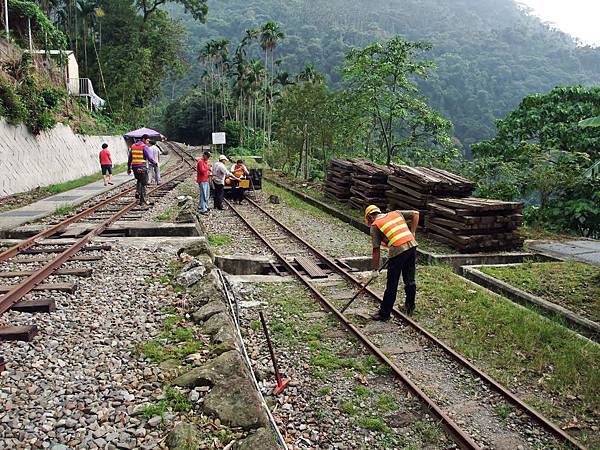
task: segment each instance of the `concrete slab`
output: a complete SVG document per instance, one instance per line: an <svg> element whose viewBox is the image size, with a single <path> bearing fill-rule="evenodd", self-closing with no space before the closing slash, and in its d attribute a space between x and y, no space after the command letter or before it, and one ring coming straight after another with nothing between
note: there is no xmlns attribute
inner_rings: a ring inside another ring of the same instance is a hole
<svg viewBox="0 0 600 450"><path fill-rule="evenodd" d="M0 230L9 230L24 224L28 222L40 219L54 213L57 207L62 205L77 206L89 200L95 196L109 191L118 187L131 180L133 177L123 173L113 176L113 186L104 186L103 181L98 181L87 185L85 190L79 188L64 192L41 200L17 209L0 213Z"/></svg>
<svg viewBox="0 0 600 450"><path fill-rule="evenodd" d="M528 244L531 249L542 254L565 260L575 260L595 265L600 267L600 240L581 239L559 242L544 241L532 242Z"/></svg>

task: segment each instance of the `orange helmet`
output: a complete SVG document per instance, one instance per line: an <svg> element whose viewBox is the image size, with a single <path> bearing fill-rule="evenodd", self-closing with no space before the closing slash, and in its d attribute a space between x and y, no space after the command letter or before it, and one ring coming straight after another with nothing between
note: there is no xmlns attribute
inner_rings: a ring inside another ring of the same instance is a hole
<svg viewBox="0 0 600 450"><path fill-rule="evenodd" d="M375 205L369 205L365 210L365 222L368 226L368 218L370 214L375 213L381 213L381 211L379 207Z"/></svg>

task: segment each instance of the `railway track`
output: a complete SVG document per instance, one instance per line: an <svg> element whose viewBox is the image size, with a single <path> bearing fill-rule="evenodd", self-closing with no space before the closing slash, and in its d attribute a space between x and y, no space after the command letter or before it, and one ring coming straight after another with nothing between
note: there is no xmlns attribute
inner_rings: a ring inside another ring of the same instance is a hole
<svg viewBox="0 0 600 450"><path fill-rule="evenodd" d="M383 363L388 366L401 382L439 422L458 447L464 449L503 448L585 448L571 436L527 404L520 398L395 308L393 312L393 320L385 324L365 323L356 312L367 309L374 312L381 299L373 290L367 288L365 292L344 315L340 309L363 283L353 275L351 268L321 252L305 241L256 202L248 198L248 205L238 206L228 205L281 262L287 272L301 281L328 311ZM389 356L381 350L390 337L395 343L414 350ZM509 418L503 416L498 406L508 404L518 412ZM332 280L332 283L321 283L323 279Z"/></svg>
<svg viewBox="0 0 600 450"><path fill-rule="evenodd" d="M125 187L121 191L82 208L71 216L49 223L46 229L0 252L0 259L3 269L0 273L0 322L4 313L11 309L26 312L51 312L56 307L52 301L41 299L26 299L26 295L33 291L53 291L74 292L77 284L72 281L59 283L47 282L49 277L62 276L72 278L92 275L90 269L64 268L65 264L81 262L87 263L100 260L102 251L111 250L109 245L93 245L93 240L118 220L137 220L146 209L139 207L134 196L135 187ZM178 159L175 163L175 167L163 174L163 184L148 189L149 198L161 198L194 168L193 158L176 143L166 143L167 147L174 152ZM34 325L14 327L0 323L0 340L30 340L39 332ZM76 226L68 229L72 224L85 224L86 228L78 231ZM4 370L5 364L4 358L0 355L0 371Z"/></svg>

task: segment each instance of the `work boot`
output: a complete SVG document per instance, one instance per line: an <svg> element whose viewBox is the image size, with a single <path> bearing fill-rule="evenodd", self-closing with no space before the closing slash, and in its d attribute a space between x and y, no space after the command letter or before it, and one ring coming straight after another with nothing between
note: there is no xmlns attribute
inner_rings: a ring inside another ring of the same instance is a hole
<svg viewBox="0 0 600 450"><path fill-rule="evenodd" d="M371 319L375 321L378 321L385 322L389 321L391 316L384 316L379 312L371 316Z"/></svg>

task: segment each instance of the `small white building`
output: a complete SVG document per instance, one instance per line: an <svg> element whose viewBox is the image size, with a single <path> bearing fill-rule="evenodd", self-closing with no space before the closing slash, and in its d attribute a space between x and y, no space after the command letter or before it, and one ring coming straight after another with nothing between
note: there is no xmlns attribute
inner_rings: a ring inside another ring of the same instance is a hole
<svg viewBox="0 0 600 450"><path fill-rule="evenodd" d="M47 55L51 57L57 57L61 55L66 59L66 64L64 67L65 86L69 95L85 97L89 108L96 110L101 110L105 105L106 101L104 100L95 93L91 80L88 78L80 78L78 64L74 52L71 50L60 51L62 50L33 50L33 54Z"/></svg>

